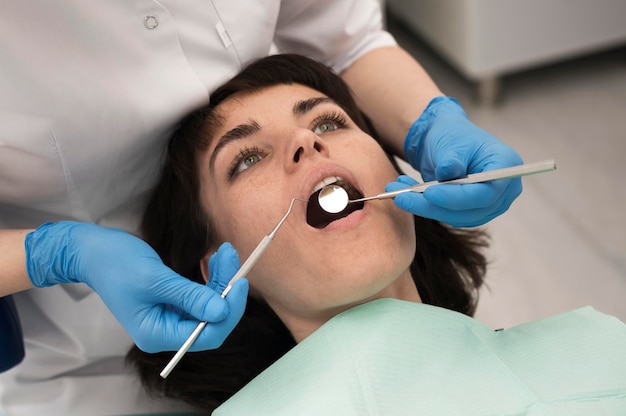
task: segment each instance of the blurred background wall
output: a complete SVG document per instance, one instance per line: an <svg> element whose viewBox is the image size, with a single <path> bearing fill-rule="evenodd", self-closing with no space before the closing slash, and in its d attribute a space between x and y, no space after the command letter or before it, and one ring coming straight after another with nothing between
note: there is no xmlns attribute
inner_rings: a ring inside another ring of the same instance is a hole
<svg viewBox="0 0 626 416"><path fill-rule="evenodd" d="M626 44L626 2L622 0L398 0L385 0L389 13L405 24L407 28L429 44L458 71L468 79L475 81L478 86L478 97L486 104L497 99L501 79L503 75Z"/></svg>

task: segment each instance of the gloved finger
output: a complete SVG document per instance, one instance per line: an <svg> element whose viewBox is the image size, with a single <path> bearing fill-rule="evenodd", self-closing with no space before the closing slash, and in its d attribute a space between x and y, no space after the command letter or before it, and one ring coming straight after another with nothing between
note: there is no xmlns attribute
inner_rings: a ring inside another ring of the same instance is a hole
<svg viewBox="0 0 626 416"><path fill-rule="evenodd" d="M228 284L231 279L236 273L240 266L240 262L238 254L236 250L231 244L226 242L221 245L216 253L212 255L209 261L209 270L210 278L206 285L221 294Z"/></svg>
<svg viewBox="0 0 626 416"><path fill-rule="evenodd" d="M426 200L424 198L423 194L408 192L406 193L397 195L394 199L394 203L400 208L417 216L425 216L424 214L432 204ZM410 176L404 175L400 175L396 182L392 182L386 185L385 190L387 192L403 189L409 186L417 185L419 182ZM407 195L399 199L400 195Z"/></svg>
<svg viewBox="0 0 626 416"><path fill-rule="evenodd" d="M442 181L453 179L465 176L468 168L465 162L461 158L457 157L456 152L449 152L452 154L444 155L440 160L435 169L435 180Z"/></svg>
<svg viewBox="0 0 626 416"><path fill-rule="evenodd" d="M190 315L197 320L211 322L218 322L226 318L228 314L228 306L224 299L220 296L221 292L216 291L204 285L189 280L178 275L175 275L161 281L153 287L152 293L155 294L151 300L153 304L159 304L170 305L175 307Z"/></svg>
<svg viewBox="0 0 626 416"><path fill-rule="evenodd" d="M138 348L145 352L152 353L167 351L174 351L179 349L193 332L200 322L177 308L167 305L159 305L151 308L143 318L137 332L131 332L131 335Z"/></svg>
<svg viewBox="0 0 626 416"><path fill-rule="evenodd" d="M467 210L485 208L493 205L496 200L500 197L504 189L496 185L484 183L477 184L447 185L434 186L425 190L424 197L433 204L451 210Z"/></svg>
<svg viewBox="0 0 626 416"><path fill-rule="evenodd" d="M521 192L521 178L515 178L508 180L501 180L485 183L454 185L455 184L434 186L425 190L424 197L434 205L451 210L469 210L493 207L494 210L508 200L510 200L509 205Z"/></svg>
<svg viewBox="0 0 626 416"><path fill-rule="evenodd" d="M425 215L426 212L434 212L439 208L455 211L456 210L467 210L483 208L491 206L498 197L498 190L494 190L487 184L455 185L446 185L444 184L431 187L425 190L424 194L408 192L395 197L397 206L416 215L430 217ZM393 191L417 184L418 182L412 178L407 176L400 176L397 182L392 182L386 186L386 191ZM479 189L474 189L475 185Z"/></svg>
<svg viewBox="0 0 626 416"><path fill-rule="evenodd" d="M433 207L436 211L438 208L424 198L423 193L418 193L406 192L398 195L394 197L394 202L397 207L414 215L427 218L437 218L428 213L433 212Z"/></svg>
<svg viewBox="0 0 626 416"><path fill-rule="evenodd" d="M145 352L152 353L167 351L175 351L181 348L201 322L194 319L185 314L184 318L181 313L173 308L162 307L159 311L155 311L153 315L158 315L158 317L152 316L147 317L145 321L146 323L138 333L131 334L134 341L138 348ZM213 349L219 347L224 340L220 335L219 339L209 340L203 338L203 349ZM219 323L207 323L205 330L211 325L219 325ZM154 334L160 334L157 338ZM194 350L198 350L197 346Z"/></svg>
<svg viewBox="0 0 626 416"><path fill-rule="evenodd" d="M452 210L438 206L425 199L423 194L419 193L404 193L395 197L394 201L396 206L417 216L432 219L443 222L456 227L473 227L481 225L494 218L505 210L501 209L494 210L492 207L466 210Z"/></svg>
<svg viewBox="0 0 626 416"><path fill-rule="evenodd" d="M413 178L409 176L405 175L398 176L397 182L391 182L386 185L385 190L387 192L393 191L405 188L409 186L418 185L416 184L420 183Z"/></svg>
<svg viewBox="0 0 626 416"><path fill-rule="evenodd" d="M404 193L395 197L394 201L396 206L417 216L440 221L455 227L473 227L481 225L488 221L484 218L490 219L496 216L490 217L488 209L480 209L461 211L447 209L436 205L425 199L422 193Z"/></svg>
<svg viewBox="0 0 626 416"><path fill-rule="evenodd" d="M189 351L199 351L218 348L233 330L241 319L245 311L249 286L247 279L243 278L235 282L231 290L226 297L226 301L228 304L229 313L226 319L217 323L209 323L203 330L194 344Z"/></svg>
<svg viewBox="0 0 626 416"><path fill-rule="evenodd" d="M214 349L219 347L241 319L245 310L248 291L248 280L243 277L234 284L226 299L218 298L227 306L223 309L228 312L224 319L217 321L213 321L194 318L185 313L181 313L180 309L165 305L158 305L144 311L141 321L143 323L132 330L131 335L136 345L143 351L150 353L178 350L195 330L201 321L208 322L194 343L190 350L195 351ZM154 333L159 333L163 335L155 338ZM209 289L201 285L197 285L205 289Z"/></svg>

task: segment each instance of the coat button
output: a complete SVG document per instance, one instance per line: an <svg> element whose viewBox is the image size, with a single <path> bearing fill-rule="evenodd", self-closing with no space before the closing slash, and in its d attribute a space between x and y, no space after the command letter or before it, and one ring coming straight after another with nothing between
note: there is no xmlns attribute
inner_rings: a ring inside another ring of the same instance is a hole
<svg viewBox="0 0 626 416"><path fill-rule="evenodd" d="M154 29L158 26L159 22L157 17L153 15L147 15L144 19L144 26L148 29Z"/></svg>

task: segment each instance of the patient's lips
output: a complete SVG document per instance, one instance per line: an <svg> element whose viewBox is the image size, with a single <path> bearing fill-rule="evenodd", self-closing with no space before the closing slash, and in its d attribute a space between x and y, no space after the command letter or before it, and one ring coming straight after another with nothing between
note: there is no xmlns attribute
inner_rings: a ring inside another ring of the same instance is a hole
<svg viewBox="0 0 626 416"><path fill-rule="evenodd" d="M326 211L320 206L318 197L324 187L333 184L341 187L347 192L349 199L357 199L363 197L362 193L350 183L341 177L334 176L326 178L318 183L314 188L314 192L310 195L307 207L307 223L313 227L320 229L324 228L332 222L345 217L354 212L363 208L365 203L360 203L348 204L342 211L335 213L331 213Z"/></svg>

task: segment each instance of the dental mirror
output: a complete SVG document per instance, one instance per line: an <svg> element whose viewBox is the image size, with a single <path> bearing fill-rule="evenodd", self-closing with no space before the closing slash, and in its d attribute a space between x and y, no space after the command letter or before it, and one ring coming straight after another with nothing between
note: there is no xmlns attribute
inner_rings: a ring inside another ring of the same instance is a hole
<svg viewBox="0 0 626 416"><path fill-rule="evenodd" d="M451 180L445 181L433 181L419 184L394 191L386 192L371 196L350 200L346 190L335 184L325 186L320 192L318 196L318 201L321 208L328 213L335 214L344 210L349 203L362 202L372 200L377 200L392 198L401 193L410 192L422 193L430 186L442 184L469 184L486 182L496 180L509 179L534 174L552 171L556 169L556 162L552 159L531 163L500 169L482 172Z"/></svg>
<svg viewBox="0 0 626 416"><path fill-rule="evenodd" d="M347 206L349 202L349 198L345 189L337 185L328 185L322 189L318 196L318 200L319 204L324 211L335 214L344 210Z"/></svg>

